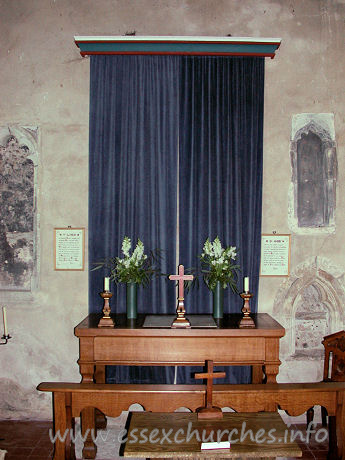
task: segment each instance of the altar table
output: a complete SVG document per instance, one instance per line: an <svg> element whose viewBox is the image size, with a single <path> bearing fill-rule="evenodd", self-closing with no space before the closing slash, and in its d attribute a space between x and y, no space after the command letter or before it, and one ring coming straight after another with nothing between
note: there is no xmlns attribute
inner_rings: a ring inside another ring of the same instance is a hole
<svg viewBox="0 0 345 460"><path fill-rule="evenodd" d="M206 360L213 360L215 366L226 365L252 365L252 383L262 383L264 374L268 383L274 383L281 363L279 359L279 339L285 335L285 329L267 313L252 314L256 327L252 329L242 329L238 327L242 314L225 314L223 319L216 320L217 328L193 328L189 329L153 328L143 328L145 315L138 315L137 320L127 320L125 315L112 315L116 324L115 328L98 328L98 323L102 314L91 314L82 321L75 329L75 334L79 339L80 351L78 363L83 383L105 383L105 365L114 365L158 366L167 365L195 365L204 366Z"/></svg>

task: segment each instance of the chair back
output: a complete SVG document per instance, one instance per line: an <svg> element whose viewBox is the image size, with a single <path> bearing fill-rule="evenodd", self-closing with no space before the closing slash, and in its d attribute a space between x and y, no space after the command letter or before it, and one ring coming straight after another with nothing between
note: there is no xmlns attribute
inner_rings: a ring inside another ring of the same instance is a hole
<svg viewBox="0 0 345 460"><path fill-rule="evenodd" d="M324 370L324 381L328 380L335 381L345 381L345 331L341 331L324 337L323 344L325 349Z"/></svg>

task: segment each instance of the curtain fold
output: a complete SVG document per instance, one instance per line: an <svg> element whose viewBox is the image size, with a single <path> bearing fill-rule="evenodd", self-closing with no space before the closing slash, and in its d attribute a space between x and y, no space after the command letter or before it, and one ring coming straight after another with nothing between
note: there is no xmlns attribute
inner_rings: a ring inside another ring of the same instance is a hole
<svg viewBox="0 0 345 460"><path fill-rule="evenodd" d="M173 56L91 56L90 109L89 211L89 257L90 265L104 258L121 255L121 244L125 235L131 237L133 248L138 238L143 241L146 251L157 248L164 250L160 268L164 274L175 268L177 147L179 59ZM152 280L148 288L138 287L138 313L174 313L176 306L174 285L161 278ZM116 368L116 380L125 382L171 380L164 368L150 369L121 367ZM109 274L104 270L90 271L89 285L90 289L90 312L101 312L102 300L98 294L102 289L104 276ZM125 285L112 286L113 296L111 300L112 312L125 313Z"/></svg>
<svg viewBox="0 0 345 460"><path fill-rule="evenodd" d="M257 309L260 252L262 185L262 162L264 87L264 58L228 57L203 57L183 57L181 64L179 155L179 179L180 262L187 267L196 267L205 239L219 237L223 245L238 247L238 262L241 268L238 286L242 293L242 276L250 276L250 290L255 294L250 305L254 313ZM186 297L186 310L191 313L212 313L212 295L202 280L198 289L191 290ZM243 302L239 296L226 289L224 293L224 313L240 313ZM250 373L247 367L236 368L227 369L228 381L244 383L250 380ZM190 369L179 368L179 381L190 382Z"/></svg>

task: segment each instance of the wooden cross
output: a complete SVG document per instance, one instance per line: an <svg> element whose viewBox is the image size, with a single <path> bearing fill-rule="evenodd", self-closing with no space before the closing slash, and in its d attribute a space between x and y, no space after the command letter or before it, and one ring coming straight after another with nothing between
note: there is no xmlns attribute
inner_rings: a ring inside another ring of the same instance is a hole
<svg viewBox="0 0 345 460"><path fill-rule="evenodd" d="M176 313L177 311L177 316L170 327L174 328L179 327L190 328L191 326L189 320L185 318L184 297L184 280L193 280L193 275L184 275L184 266L180 264L178 268L178 275L170 275L169 278L171 280L178 281L178 303Z"/></svg>
<svg viewBox="0 0 345 460"><path fill-rule="evenodd" d="M214 366L212 360L206 360L207 369L207 373L196 373L194 377L197 379L207 379L206 398L206 406L197 409L198 419L205 419L222 418L223 414L220 408L212 405L213 380L213 379L218 378L224 378L227 374L224 372L213 372Z"/></svg>

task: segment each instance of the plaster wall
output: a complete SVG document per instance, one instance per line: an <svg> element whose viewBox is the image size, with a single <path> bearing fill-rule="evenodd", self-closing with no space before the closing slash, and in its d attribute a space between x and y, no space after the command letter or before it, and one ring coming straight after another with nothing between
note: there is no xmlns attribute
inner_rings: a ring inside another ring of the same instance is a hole
<svg viewBox="0 0 345 460"><path fill-rule="evenodd" d="M8 307L9 331L13 337L8 345L0 347L0 418L51 418L51 397L37 394L35 387L41 380L80 381L77 365L78 343L72 328L87 315L87 268L81 272L56 272L53 266L53 228L69 226L87 227L88 177L89 59L81 57L73 39L73 35L121 35L128 31L136 31L137 35L189 35L282 37L282 44L274 60L266 60L264 155L263 233L288 233L288 192L291 180L289 145L292 116L297 113L334 113L339 167L335 234L314 236L292 235L291 269L313 256L326 257L344 270L345 186L344 176L345 96L343 85L345 0L240 0L96 0L0 0L0 125L34 125L40 128L38 188L40 286L30 297L0 292L0 303ZM259 303L261 312L272 312L275 296L282 283L281 278L262 278L260 284ZM309 380L303 367L297 370L302 379ZM285 372L282 378L294 378Z"/></svg>

